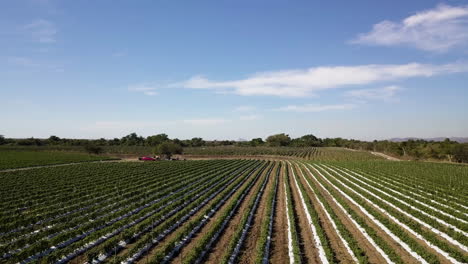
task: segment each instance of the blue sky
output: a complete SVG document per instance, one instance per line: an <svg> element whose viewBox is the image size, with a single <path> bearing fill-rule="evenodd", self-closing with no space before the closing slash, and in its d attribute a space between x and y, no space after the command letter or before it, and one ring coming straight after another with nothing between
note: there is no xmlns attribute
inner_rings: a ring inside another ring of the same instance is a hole
<svg viewBox="0 0 468 264"><path fill-rule="evenodd" d="M249 139L284 132L294 137L312 133L320 137L341 137L367 140L406 137L468 136L468 4L463 1L292 1L81 1L20 0L0 2L0 133L8 137L46 137L51 136L81 138L120 137L134 131L144 136L165 132L172 138Z"/></svg>

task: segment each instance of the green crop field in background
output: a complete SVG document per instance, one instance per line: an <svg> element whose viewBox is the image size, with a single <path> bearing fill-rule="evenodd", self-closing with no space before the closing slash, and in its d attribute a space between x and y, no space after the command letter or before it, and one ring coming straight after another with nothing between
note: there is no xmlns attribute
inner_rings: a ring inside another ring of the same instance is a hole
<svg viewBox="0 0 468 264"><path fill-rule="evenodd" d="M42 151L16 151L0 149L0 170L26 167L35 166L50 165L77 162L97 161L102 160L108 160L113 158L103 156L99 156L82 153L52 152Z"/></svg>

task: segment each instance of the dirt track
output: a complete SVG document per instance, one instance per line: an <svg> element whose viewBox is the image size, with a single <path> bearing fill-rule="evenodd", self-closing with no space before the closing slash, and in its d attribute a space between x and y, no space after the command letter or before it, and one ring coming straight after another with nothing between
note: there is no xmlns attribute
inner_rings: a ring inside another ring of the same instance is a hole
<svg viewBox="0 0 468 264"><path fill-rule="evenodd" d="M277 201L275 211L275 215L273 227L272 243L271 252L270 259L271 257L271 263L281 263L288 259L288 252L287 229L287 222L285 206L286 208L285 200L284 191L284 168L282 168L278 182L278 190Z"/></svg>
<svg viewBox="0 0 468 264"><path fill-rule="evenodd" d="M382 157L388 159L386 160L397 161L401 161L400 159L393 157L383 153L377 152L370 152L374 155Z"/></svg>

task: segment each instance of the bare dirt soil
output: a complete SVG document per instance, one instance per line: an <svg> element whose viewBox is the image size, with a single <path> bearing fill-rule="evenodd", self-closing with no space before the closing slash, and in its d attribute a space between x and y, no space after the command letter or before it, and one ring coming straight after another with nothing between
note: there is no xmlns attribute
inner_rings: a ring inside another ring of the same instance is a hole
<svg viewBox="0 0 468 264"><path fill-rule="evenodd" d="M274 190L274 180L276 176L276 171L278 164L272 169L269 180L262 195L259 205L255 214L252 226L250 228L247 238L244 243L243 249L238 260L238 263L253 263L257 257L256 253L257 251L257 245L259 241L261 233L261 227L265 221L269 221L269 217L267 214L267 198L270 192Z"/></svg>
<svg viewBox="0 0 468 264"><path fill-rule="evenodd" d="M288 254L287 225L288 227L286 212L286 206L284 192L284 175L282 169L278 181L278 189L275 212L274 217L272 240L270 258L270 263L284 263L289 258Z"/></svg>
<svg viewBox="0 0 468 264"><path fill-rule="evenodd" d="M299 191L296 187L291 170L290 169L289 176L289 184L291 188L291 192L293 201L295 205L294 212L296 216L296 221L298 221L298 230L297 228L299 242L301 250L302 258L306 263L320 263L320 261L317 248L315 247L315 243L313 239L313 234L304 211L308 209L303 207L299 194ZM290 165L288 168L291 169Z"/></svg>
<svg viewBox="0 0 468 264"><path fill-rule="evenodd" d="M383 153L377 152L371 152L371 154L385 158L388 160L395 161L401 161L400 159L393 157Z"/></svg>

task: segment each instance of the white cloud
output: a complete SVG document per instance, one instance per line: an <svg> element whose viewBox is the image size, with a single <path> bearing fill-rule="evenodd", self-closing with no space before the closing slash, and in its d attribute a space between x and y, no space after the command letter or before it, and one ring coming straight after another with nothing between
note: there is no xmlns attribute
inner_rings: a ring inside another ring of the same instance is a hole
<svg viewBox="0 0 468 264"><path fill-rule="evenodd" d="M245 112L254 111L256 108L254 106L242 105L243 106L239 106L234 109L235 112Z"/></svg>
<svg viewBox="0 0 468 264"><path fill-rule="evenodd" d="M42 43L51 43L56 42L56 41L55 37L58 31L53 23L49 21L43 19L39 19L29 24L24 26L24 29L30 34L32 39L35 41Z"/></svg>
<svg viewBox="0 0 468 264"><path fill-rule="evenodd" d="M277 108L279 109L274 109L275 111L296 112L320 112L332 110L348 110L353 109L357 107L355 104L347 104L325 105L318 105L308 104L306 105L290 105L285 107Z"/></svg>
<svg viewBox="0 0 468 264"><path fill-rule="evenodd" d="M413 46L422 50L440 52L445 52L452 48L464 46L468 43L468 6L451 6L442 4L433 9L423 11L410 16L399 22L385 21L375 24L370 32L360 35L351 43L389 46L398 45L404 45Z"/></svg>
<svg viewBox="0 0 468 264"><path fill-rule="evenodd" d="M468 65L459 63L438 65L414 63L391 65L376 64L352 66L328 66L316 67L303 70L292 70L258 73L248 78L239 80L227 81L213 81L200 76L196 76L184 82L170 85L171 87L180 86L184 88L199 89L208 89L232 93L245 96L260 95L266 95L286 97L301 97L314 95L318 91L354 85L362 85L385 81L392 81L400 79L416 77L430 77L430 76L468 71Z"/></svg>
<svg viewBox="0 0 468 264"><path fill-rule="evenodd" d="M139 84L135 85L130 85L128 88L129 91L136 92L140 92L146 95L151 96L157 95L158 93L156 92L157 88L156 86L149 84Z"/></svg>
<svg viewBox="0 0 468 264"><path fill-rule="evenodd" d="M40 65L32 60L32 59L24 57L10 57L9 59L8 57L8 62L13 64L25 67L36 67L40 66Z"/></svg>
<svg viewBox="0 0 468 264"><path fill-rule="evenodd" d="M153 96L159 94L157 92L153 91L145 91L144 94L149 96Z"/></svg>
<svg viewBox="0 0 468 264"><path fill-rule="evenodd" d="M44 71L60 72L64 72L65 70L63 66L47 62L40 62L36 61L33 59L25 57L10 57L6 60L10 63L19 66L27 68L30 70L39 71Z"/></svg>
<svg viewBox="0 0 468 264"><path fill-rule="evenodd" d="M249 121L258 120L262 118L262 116L261 115L251 114L253 115L248 115L240 116L239 119L243 121Z"/></svg>
<svg viewBox="0 0 468 264"><path fill-rule="evenodd" d="M394 86L389 86L381 88L371 89L366 89L352 90L347 92L346 94L347 96L359 99L378 100L391 101L395 101L395 96L398 91L402 90L403 89L398 86L392 85Z"/></svg>
<svg viewBox="0 0 468 264"><path fill-rule="evenodd" d="M197 119L183 120L183 124L184 123L192 125L216 125L223 124L229 122L229 120L219 118L213 118L211 119Z"/></svg>

